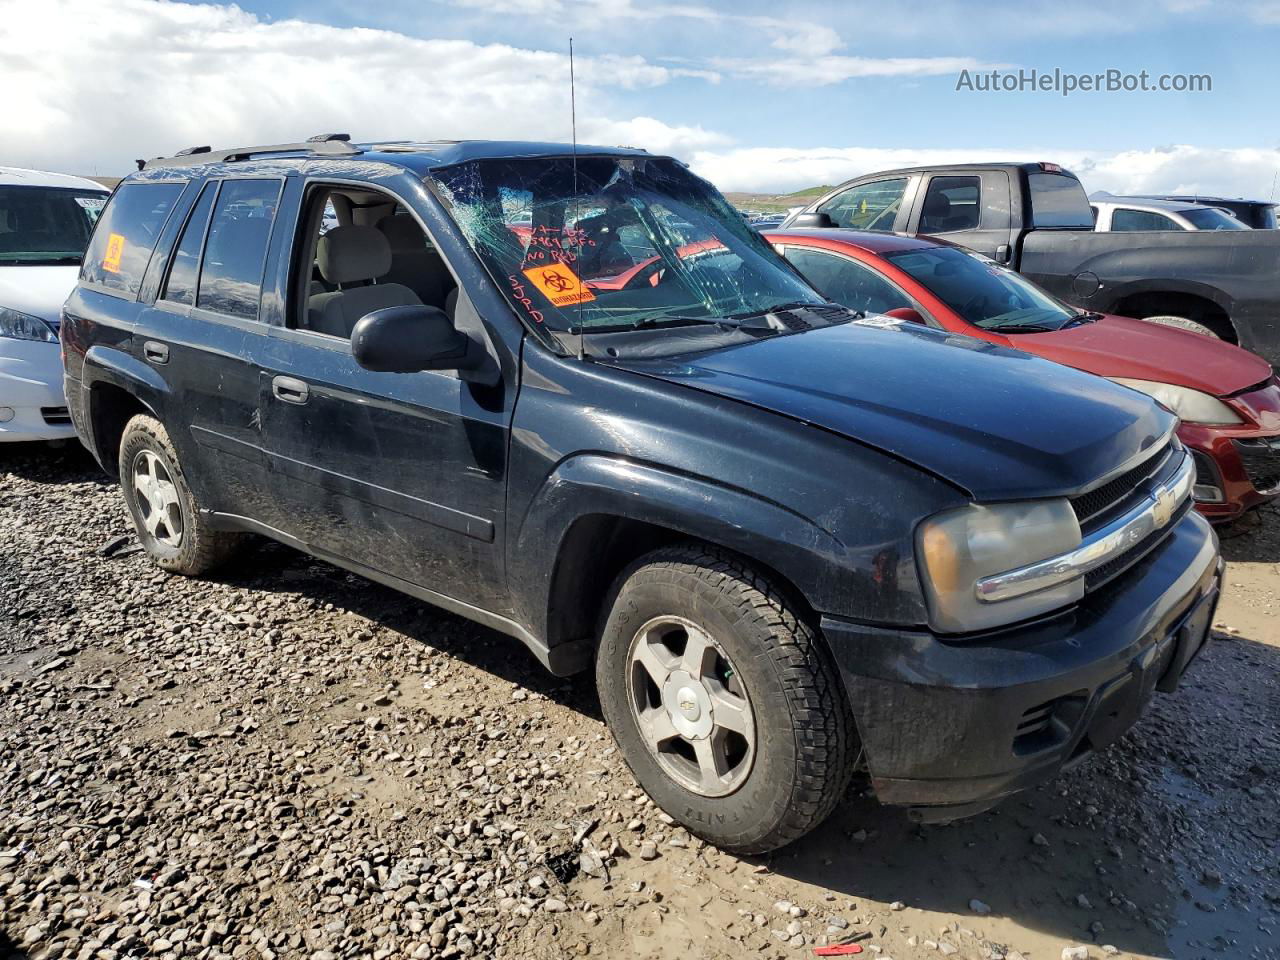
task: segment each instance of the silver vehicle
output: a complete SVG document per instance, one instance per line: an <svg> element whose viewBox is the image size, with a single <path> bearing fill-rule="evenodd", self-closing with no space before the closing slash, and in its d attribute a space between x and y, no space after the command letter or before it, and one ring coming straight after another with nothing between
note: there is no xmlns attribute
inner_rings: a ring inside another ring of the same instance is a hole
<svg viewBox="0 0 1280 960"><path fill-rule="evenodd" d="M1090 195L1090 205L1094 214L1095 230L1099 232L1154 231L1246 230L1251 228L1225 209L1187 201L1164 200L1133 196L1117 196L1102 191Z"/></svg>

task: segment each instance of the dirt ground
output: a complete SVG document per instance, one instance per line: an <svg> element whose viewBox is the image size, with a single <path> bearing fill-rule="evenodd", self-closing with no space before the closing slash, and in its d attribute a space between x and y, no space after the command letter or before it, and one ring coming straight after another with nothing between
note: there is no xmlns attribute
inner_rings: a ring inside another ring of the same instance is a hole
<svg viewBox="0 0 1280 960"><path fill-rule="evenodd" d="M1230 565L1214 637L1176 694L1158 697L1148 715L1117 745L1058 780L971 821L920 827L856 790L827 823L798 844L767 858L734 858L710 848L668 823L636 787L603 727L589 676L566 682L546 675L518 643L274 544L261 544L213 580L193 581L159 574L135 549L117 490L77 448L0 447L0 958L235 957L499 957L720 958L813 956L815 946L863 931L864 955L896 960L926 957L1280 958L1280 509L1222 545Z"/></svg>

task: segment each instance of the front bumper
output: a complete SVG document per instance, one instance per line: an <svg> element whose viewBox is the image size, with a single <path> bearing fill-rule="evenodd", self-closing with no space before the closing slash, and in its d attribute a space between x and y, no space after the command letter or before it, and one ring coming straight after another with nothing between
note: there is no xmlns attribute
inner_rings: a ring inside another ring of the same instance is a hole
<svg viewBox="0 0 1280 960"><path fill-rule="evenodd" d="M1193 453L1197 467L1197 509L1215 523L1233 520L1248 510L1280 494L1280 386L1274 379L1263 387L1230 397L1226 401L1246 421L1241 425L1215 426L1182 422L1178 431L1179 438Z"/></svg>
<svg viewBox="0 0 1280 960"><path fill-rule="evenodd" d="M0 339L0 422L0 442L62 439L74 437L75 431L68 414L63 391L63 371L59 344L8 339Z"/></svg>
<svg viewBox="0 0 1280 960"><path fill-rule="evenodd" d="M892 631L826 617L821 624L844 677L876 794L883 803L910 805L920 820L946 820L979 812L1006 796L1051 778L1067 765L1116 740L1138 719L1155 690L1170 691L1205 640L1217 601L1221 567L1215 534L1203 518L1191 511L1180 520L1163 543L1118 579L1090 593L1076 608L1060 616L982 638L953 641L925 632Z"/></svg>

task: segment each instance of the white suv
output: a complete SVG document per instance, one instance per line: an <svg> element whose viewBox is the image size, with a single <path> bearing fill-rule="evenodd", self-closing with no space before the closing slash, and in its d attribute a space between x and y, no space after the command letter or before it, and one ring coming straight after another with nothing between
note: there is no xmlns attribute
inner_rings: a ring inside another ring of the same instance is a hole
<svg viewBox="0 0 1280 960"><path fill-rule="evenodd" d="M58 331L60 309L77 282L80 263L95 221L109 194L98 183L78 177L0 166L0 441L53 440L75 436L65 403Z"/></svg>

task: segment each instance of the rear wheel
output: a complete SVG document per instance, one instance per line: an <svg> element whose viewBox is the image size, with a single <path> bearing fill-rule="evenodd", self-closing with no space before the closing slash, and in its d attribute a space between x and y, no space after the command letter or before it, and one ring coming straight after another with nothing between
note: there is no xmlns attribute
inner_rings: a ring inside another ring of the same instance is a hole
<svg viewBox="0 0 1280 960"><path fill-rule="evenodd" d="M1217 339L1222 339L1214 330L1198 322L1185 317L1173 315L1156 315L1142 318L1146 322L1182 329Z"/></svg>
<svg viewBox="0 0 1280 960"><path fill-rule="evenodd" d="M597 657L597 678L603 711L624 756L641 785L660 807L698 837L737 853L770 851L802 836L829 815L847 788L857 751L857 738L847 699L836 668L823 642L773 582L729 553L698 545L663 548L635 562L616 582Z"/></svg>
<svg viewBox="0 0 1280 960"><path fill-rule="evenodd" d="M244 539L241 534L213 530L199 512L198 506L181 470L176 453L163 425L150 415L136 415L125 426L119 452L119 472L126 505L141 544L156 565L171 572L194 576L208 571L226 559Z"/></svg>

